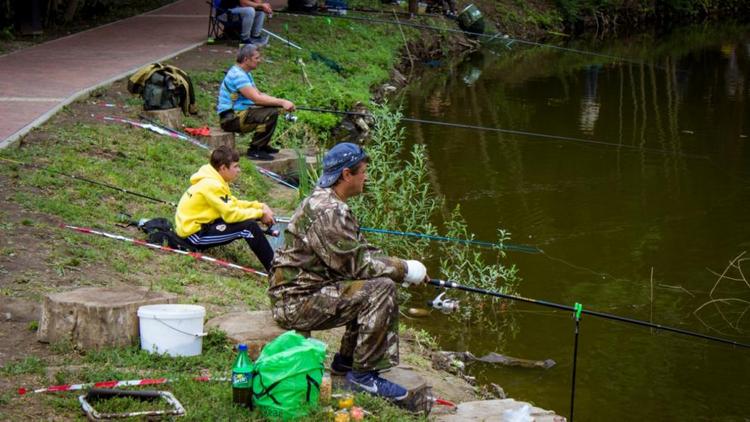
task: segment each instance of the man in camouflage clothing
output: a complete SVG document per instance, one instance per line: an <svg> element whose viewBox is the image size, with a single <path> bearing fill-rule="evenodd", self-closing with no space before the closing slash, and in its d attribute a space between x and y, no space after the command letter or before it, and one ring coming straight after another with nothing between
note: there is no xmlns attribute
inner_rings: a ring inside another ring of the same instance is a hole
<svg viewBox="0 0 750 422"><path fill-rule="evenodd" d="M359 224L346 203L347 199L362 193L367 178L366 173L369 158L359 146L349 143L340 143L330 150L323 159L324 171L314 192L302 202L293 215L285 233L285 246L278 251L274 261L269 291L274 319L284 328L306 331L323 330L346 325L339 352L334 357L332 372L346 375L347 379L355 388L397 401L406 398L407 390L380 377L379 372L398 364L398 308L396 298L396 282L419 284L427 279L426 268L418 261L408 261L383 255L381 251L367 243L359 230Z"/></svg>

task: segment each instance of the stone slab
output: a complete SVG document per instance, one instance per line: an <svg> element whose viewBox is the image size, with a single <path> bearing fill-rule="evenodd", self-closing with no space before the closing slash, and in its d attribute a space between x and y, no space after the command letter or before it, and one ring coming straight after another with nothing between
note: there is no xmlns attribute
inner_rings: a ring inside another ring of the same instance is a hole
<svg viewBox="0 0 750 422"><path fill-rule="evenodd" d="M140 113L150 119L170 128L178 130L182 130L182 119L183 113L181 108L171 108L173 109L159 110L144 110Z"/></svg>
<svg viewBox="0 0 750 422"><path fill-rule="evenodd" d="M226 132L218 127L210 127L209 134L208 136L198 136L197 139L206 144L212 149L214 149L220 146L225 145L235 149L236 144L235 139L235 133L231 132Z"/></svg>
<svg viewBox="0 0 750 422"><path fill-rule="evenodd" d="M261 349L267 343L286 331L288 331L278 326L273 319L270 311L252 311L248 312L234 312L213 318L206 323L207 327L212 328L217 328L225 332L230 340L235 344L244 343L248 345L248 354L253 360L257 359Z"/></svg>
<svg viewBox="0 0 750 422"><path fill-rule="evenodd" d="M298 158L296 150L292 149L281 149L278 153L274 154L274 159L269 161L264 161L254 160L253 163L258 166L282 175L296 175L299 173L298 164ZM308 166L314 166L317 161L315 156L306 155L305 159Z"/></svg>
<svg viewBox="0 0 750 422"><path fill-rule="evenodd" d="M500 400L492 400L476 401L460 403L457 408L455 413L451 414L445 414L437 416L433 421L440 422L500 422L504 421L504 413L507 411L513 411L521 408L526 405L530 406L530 420L534 422L563 422L567 419L554 413L554 412L533 406L528 403L511 399L504 399Z"/></svg>
<svg viewBox="0 0 750 422"><path fill-rule="evenodd" d="M80 350L98 349L105 347L118 347L130 345L137 341L139 332L138 308L143 305L176 303L178 297L172 293L150 291L145 288L114 288L92 287L47 295L44 299L37 337L40 342L51 343L62 341L69 341Z"/></svg>

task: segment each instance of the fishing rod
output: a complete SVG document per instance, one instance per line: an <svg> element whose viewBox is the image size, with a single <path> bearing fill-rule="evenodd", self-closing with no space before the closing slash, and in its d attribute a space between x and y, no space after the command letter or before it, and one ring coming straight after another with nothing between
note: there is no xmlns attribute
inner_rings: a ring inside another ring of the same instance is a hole
<svg viewBox="0 0 750 422"><path fill-rule="evenodd" d="M81 233L95 235L121 241L162 251L174 253L185 256L190 256L197 260L201 260L225 267L239 270L263 277L268 277L267 273L219 259L197 252L191 252L172 248L144 241L110 233L83 227L79 227L71 225L63 224L61 227L76 231Z"/></svg>
<svg viewBox="0 0 750 422"><path fill-rule="evenodd" d="M157 198L116 186L82 177L74 174L69 174L57 171L41 165L18 161L2 157L0 157L0 160L48 172L49 173L66 177L102 187L108 188L119 192L136 196L156 202L165 204L176 207L175 203Z"/></svg>
<svg viewBox="0 0 750 422"><path fill-rule="evenodd" d="M442 28L436 26L384 19L371 18L348 15L330 14L320 14L312 15L300 14L284 11L280 11L275 13L291 16L314 18L335 18L386 24L405 26L421 29L457 33L478 37L489 38L490 40L499 39L507 42L508 47L513 43L537 46L562 51L619 61L636 64L646 64L643 61L605 54L572 48L557 46L518 38L514 38L507 35L481 33L449 28ZM651 66L660 67L652 64L651 64Z"/></svg>
<svg viewBox="0 0 750 422"><path fill-rule="evenodd" d="M411 232L405 232L381 229L363 227L362 230L377 233L412 237L423 238L438 241L454 242L464 244L470 244L489 247L494 247L503 250L514 251L526 253L541 253L540 249L533 246L509 244L502 244L490 242L431 235ZM298 190L299 188L288 182L280 175L274 172L256 165L256 167L259 173L287 187ZM174 132L175 135L180 135L180 139L188 140L199 146L208 147L186 134L175 129L164 126L152 120L145 116L139 116L165 131ZM281 222L289 222L281 219L276 219ZM303 108L299 108L310 111L314 109ZM127 121L128 124L133 121Z"/></svg>
<svg viewBox="0 0 750 422"><path fill-rule="evenodd" d="M611 147L668 155L695 158L706 159L707 157L692 154L678 153L661 149L623 144L617 144L609 142L580 138L516 130L446 122L405 117L401 117L400 120L408 122L434 125L485 131L503 133L522 136L543 138L562 141L567 141ZM368 117L375 117L370 113L358 112L316 108L311 107L297 106L298 110L322 113L326 113L342 115L350 115Z"/></svg>
<svg viewBox="0 0 750 422"><path fill-rule="evenodd" d="M54 385L36 389L28 389L24 387L19 387L17 391L19 395L44 393L55 392L76 391L92 388L112 388L130 386L161 385L160 384L172 383L180 379L160 378L145 378L147 379L125 380L114 380L75 384ZM200 382L223 382L231 380L232 378L203 376L198 376L187 379Z"/></svg>
<svg viewBox="0 0 750 422"><path fill-rule="evenodd" d="M361 231L383 234L421 238L437 241L460 243L466 245L475 245L500 249L505 250L521 252L533 254L543 252L538 247L528 245L499 243L478 240L432 235L414 232L407 232L365 227L359 226ZM283 223L290 223L290 217L277 217L275 221Z"/></svg>
<svg viewBox="0 0 750 422"><path fill-rule="evenodd" d="M139 127L148 129L160 134L164 134L171 137L186 141L202 149L209 150L210 146L184 133L177 130L161 124L141 114L139 117L144 120L148 121L150 124L145 125L139 122L135 122L125 119L117 119L120 121Z"/></svg>
<svg viewBox="0 0 750 422"><path fill-rule="evenodd" d="M542 251L537 248L532 246L494 243L483 241L436 236L409 232L399 232L390 230L369 228L366 227L361 230L380 233L416 237L421 237L439 241L453 242L491 247L497 247L504 250L511 250L528 253L538 253ZM157 198L116 186L82 177L72 174L68 174L53 170L43 166L0 157L0 160L45 171L54 174L89 183L95 185L156 202L176 207L176 203ZM260 173L275 179L278 178L278 181L292 188L296 189L298 188L283 180L281 176L269 170L258 168ZM289 222L288 218L281 217L276 219L279 222Z"/></svg>
<svg viewBox="0 0 750 422"><path fill-rule="evenodd" d="M388 10L384 9L378 9L358 7L351 7L344 10L361 13L386 14L390 15L393 14L410 18L415 16L415 14L405 11L400 11L393 9ZM441 18L445 16L444 14L432 13L417 13L421 17L428 17Z"/></svg>
<svg viewBox="0 0 750 422"><path fill-rule="evenodd" d="M585 314L602 318L641 326L680 334L745 348L750 348L750 344L703 334L674 327L666 326L649 322L602 312L583 309L578 306L569 306L541 300L506 294L494 291L459 284L451 280L430 279L427 283L437 287L453 289L486 295L549 307L562 310Z"/></svg>
<svg viewBox="0 0 750 422"><path fill-rule="evenodd" d="M190 142L195 145L204 149L210 149L210 147L191 136L181 131L160 124L141 114L139 117L149 122L153 125L160 129L171 133L170 136ZM280 175L268 169L255 165L255 166L259 173L281 184L293 189L298 189L297 187L289 183Z"/></svg>

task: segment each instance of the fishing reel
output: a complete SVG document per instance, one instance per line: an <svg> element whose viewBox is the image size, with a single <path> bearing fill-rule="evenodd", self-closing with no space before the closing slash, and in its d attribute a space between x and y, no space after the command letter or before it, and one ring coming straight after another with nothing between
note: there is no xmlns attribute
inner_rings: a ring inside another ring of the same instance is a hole
<svg viewBox="0 0 750 422"><path fill-rule="evenodd" d="M444 299L443 297L447 292L442 292L434 299L430 302L428 302L428 306L438 310L445 314L451 314L459 309L459 301L454 299Z"/></svg>
<svg viewBox="0 0 750 422"><path fill-rule="evenodd" d="M283 116L286 121L293 122L297 122L298 118L297 116L291 113L287 113Z"/></svg>

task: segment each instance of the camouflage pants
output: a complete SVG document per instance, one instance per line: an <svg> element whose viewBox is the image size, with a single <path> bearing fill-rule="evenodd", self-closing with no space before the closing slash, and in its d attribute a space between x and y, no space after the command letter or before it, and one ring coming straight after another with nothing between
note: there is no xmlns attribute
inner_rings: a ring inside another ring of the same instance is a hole
<svg viewBox="0 0 750 422"><path fill-rule="evenodd" d="M375 371L387 369L398 364L398 308L396 298L396 286L390 278L377 278L373 279L342 282L324 287L318 292L310 296L284 299L276 302L272 309L274 318L283 328L307 331L329 329L346 325L346 330L341 342L340 353L345 356L353 356L354 361L353 368L358 371Z"/></svg>
<svg viewBox="0 0 750 422"><path fill-rule="evenodd" d="M261 148L269 144L275 130L279 113L278 107L251 107L237 113L229 113L221 118L220 124L223 130L230 132L246 133L254 131L253 139L251 143L251 147L256 148Z"/></svg>

